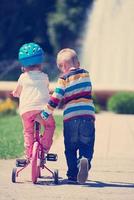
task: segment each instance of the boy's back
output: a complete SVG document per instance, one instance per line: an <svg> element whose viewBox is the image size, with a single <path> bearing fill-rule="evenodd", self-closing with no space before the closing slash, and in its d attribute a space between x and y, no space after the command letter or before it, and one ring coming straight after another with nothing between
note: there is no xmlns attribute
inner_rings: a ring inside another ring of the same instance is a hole
<svg viewBox="0 0 134 200"><path fill-rule="evenodd" d="M78 181L79 183L83 183L87 180L88 172L91 167L91 162L93 155L94 150L95 132L94 120L95 116L95 111L93 102L92 97L92 87L88 72L80 67L80 64L76 52L71 49L67 48L60 51L57 56L57 63L58 67L63 74L58 80L58 85L55 90L44 110L41 114L42 119L47 119L48 117L59 104L63 99L64 105L64 121L63 125L64 129L64 137L65 153L68 169L67 171L68 181L74 182Z"/></svg>
<svg viewBox="0 0 134 200"><path fill-rule="evenodd" d="M79 68L75 69L70 70L70 72L65 75L61 76L58 81L58 87L57 87L53 96L49 102L49 105L54 108L57 106L61 98L63 98L64 106L64 120L70 119L71 118L83 116L92 117L94 118L94 103L93 105L91 90L92 92L92 87L88 72L86 70Z"/></svg>

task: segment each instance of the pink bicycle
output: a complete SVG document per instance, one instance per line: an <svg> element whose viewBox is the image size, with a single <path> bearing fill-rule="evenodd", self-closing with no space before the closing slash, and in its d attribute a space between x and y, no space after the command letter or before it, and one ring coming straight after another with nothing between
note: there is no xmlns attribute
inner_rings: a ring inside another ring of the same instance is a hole
<svg viewBox="0 0 134 200"><path fill-rule="evenodd" d="M49 171L52 175L55 184L58 184L58 171L57 169L53 171L49 169L46 165L46 161L57 161L58 156L56 155L58 154L51 154L53 153L45 154L44 152L42 144L40 143L41 137L40 131L41 125L37 122L35 122L35 134L34 132L35 140L33 145L32 154L32 158L30 162L28 164L26 159L17 159L16 162L16 166L12 171L12 182L14 183L16 182L16 178L18 177L20 172L26 168L30 163L31 165L31 177L32 181L34 184L37 183L37 179L40 178L41 178L41 169L45 169ZM18 169L19 168L21 169Z"/></svg>

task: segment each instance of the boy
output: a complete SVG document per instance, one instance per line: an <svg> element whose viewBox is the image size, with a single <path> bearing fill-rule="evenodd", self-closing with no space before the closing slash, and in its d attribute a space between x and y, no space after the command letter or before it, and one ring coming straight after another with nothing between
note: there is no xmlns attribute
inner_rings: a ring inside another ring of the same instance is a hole
<svg viewBox="0 0 134 200"><path fill-rule="evenodd" d="M68 178L68 182L75 182L84 183L87 179L88 175L88 171L91 167L91 162L93 154L94 149L95 131L94 123L95 119L95 111L91 93L92 91L92 87L88 72L80 67L76 52L72 49L67 48L60 51L57 56L57 63L58 67L63 74L58 80L58 85L55 90L48 103L45 107L41 114L42 119L47 119L48 117L59 104L63 99L64 103L64 137L65 153L68 169L67 174ZM77 159L77 150L79 155Z"/></svg>

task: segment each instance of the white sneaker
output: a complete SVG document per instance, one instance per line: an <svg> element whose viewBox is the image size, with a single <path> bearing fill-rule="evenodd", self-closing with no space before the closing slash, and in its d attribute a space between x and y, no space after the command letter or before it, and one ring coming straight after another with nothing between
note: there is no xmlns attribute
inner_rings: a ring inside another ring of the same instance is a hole
<svg viewBox="0 0 134 200"><path fill-rule="evenodd" d="M81 184L85 183L88 177L88 170L89 168L88 159L84 157L83 156L80 160L79 169L77 177L77 181Z"/></svg>

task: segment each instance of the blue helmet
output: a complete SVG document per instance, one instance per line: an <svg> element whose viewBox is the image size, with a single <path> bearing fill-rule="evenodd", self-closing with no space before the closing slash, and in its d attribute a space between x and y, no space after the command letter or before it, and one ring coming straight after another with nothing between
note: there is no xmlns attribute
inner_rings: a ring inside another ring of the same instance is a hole
<svg viewBox="0 0 134 200"><path fill-rule="evenodd" d="M44 52L43 50L38 44L34 43L27 43L23 45L22 45L19 51L19 53L18 57L20 62L23 66L24 67L26 68L32 66L32 65L41 64L43 61L44 63Z"/></svg>

